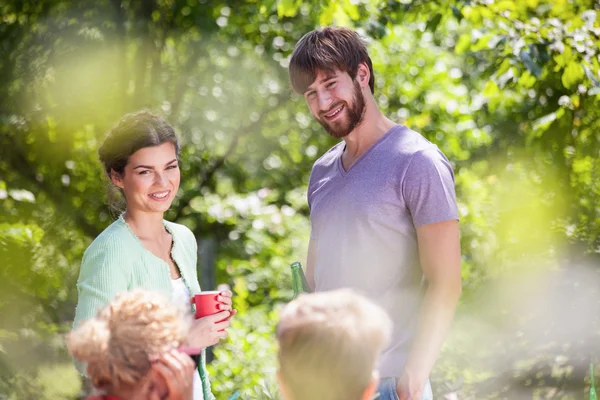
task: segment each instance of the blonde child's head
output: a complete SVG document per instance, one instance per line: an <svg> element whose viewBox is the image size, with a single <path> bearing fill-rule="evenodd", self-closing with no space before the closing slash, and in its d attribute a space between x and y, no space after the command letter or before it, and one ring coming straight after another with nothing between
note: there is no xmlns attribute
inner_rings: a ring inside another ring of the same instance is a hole
<svg viewBox="0 0 600 400"><path fill-rule="evenodd" d="M304 400L308 399L331 400L358 400L371 397L376 389L378 381L376 370L377 360L391 333L391 322L385 311L366 298L347 289L333 291L302 295L283 308L277 330L280 367L278 377L282 391L287 400Z"/></svg>
<svg viewBox="0 0 600 400"><path fill-rule="evenodd" d="M117 296L111 303L100 310L95 317L85 321L78 327L68 334L66 339L68 350L76 360L87 364L87 374L95 388L110 391L125 387L136 386L149 371L151 367L149 356L164 353L185 343L189 328L188 320L178 308L156 293L139 290L135 290Z"/></svg>

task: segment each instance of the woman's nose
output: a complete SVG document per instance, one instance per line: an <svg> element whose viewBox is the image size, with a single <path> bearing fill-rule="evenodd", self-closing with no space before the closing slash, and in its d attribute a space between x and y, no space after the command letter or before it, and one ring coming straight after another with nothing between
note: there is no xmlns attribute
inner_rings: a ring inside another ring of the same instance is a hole
<svg viewBox="0 0 600 400"><path fill-rule="evenodd" d="M155 184L160 185L164 184L166 182L166 178L163 173L157 172L156 172L154 176L155 176L155 180L154 178Z"/></svg>

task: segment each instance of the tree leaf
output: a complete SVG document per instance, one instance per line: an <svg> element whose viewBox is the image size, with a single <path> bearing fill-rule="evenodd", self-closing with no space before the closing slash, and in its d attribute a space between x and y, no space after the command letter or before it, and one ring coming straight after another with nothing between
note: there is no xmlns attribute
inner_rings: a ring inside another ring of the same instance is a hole
<svg viewBox="0 0 600 400"><path fill-rule="evenodd" d="M338 7L338 3L336 2L331 2L322 12L322 13L320 17L320 24L323 25L330 25L333 20L333 19Z"/></svg>
<svg viewBox="0 0 600 400"><path fill-rule="evenodd" d="M286 17L292 17L296 15L298 11L300 4L295 0L279 0L277 6L277 13L279 18Z"/></svg>
<svg viewBox="0 0 600 400"><path fill-rule="evenodd" d="M344 0L342 4L342 7L345 13L354 21L356 21L360 19L360 15L359 10L357 5L353 4L352 4L350 0Z"/></svg>
<svg viewBox="0 0 600 400"><path fill-rule="evenodd" d="M575 85L583 78L584 74L584 70L582 66L578 63L572 60L567 66L564 71L561 80L564 86L569 89Z"/></svg>
<svg viewBox="0 0 600 400"><path fill-rule="evenodd" d="M468 33L464 34L462 34L459 38L455 46L454 50L456 54L461 54L468 50L471 44L471 35Z"/></svg>
<svg viewBox="0 0 600 400"><path fill-rule="evenodd" d="M452 12L455 18L460 22L464 17L461 11L454 5L452 5L451 10L452 8Z"/></svg>
<svg viewBox="0 0 600 400"><path fill-rule="evenodd" d="M438 13L428 20L426 27L426 30L433 32L435 32L442 18L442 13Z"/></svg>
<svg viewBox="0 0 600 400"><path fill-rule="evenodd" d="M492 80L489 80L486 84L483 91L483 95L486 97L490 98L496 96L499 92L499 88L496 82Z"/></svg>
<svg viewBox="0 0 600 400"><path fill-rule="evenodd" d="M600 87L600 82L596 76L594 76L594 75L590 68L586 65L583 66L586 75L591 82L592 82L594 86L599 87Z"/></svg>
<svg viewBox="0 0 600 400"><path fill-rule="evenodd" d="M538 79L541 75L542 71L540 67L535 63L531 57L530 53L526 51L521 51L520 54L520 58L523 63L530 72Z"/></svg>

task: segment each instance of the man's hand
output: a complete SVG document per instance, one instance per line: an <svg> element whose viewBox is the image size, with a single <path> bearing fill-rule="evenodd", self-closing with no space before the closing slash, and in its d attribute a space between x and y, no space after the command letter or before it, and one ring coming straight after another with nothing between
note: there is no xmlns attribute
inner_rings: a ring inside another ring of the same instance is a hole
<svg viewBox="0 0 600 400"><path fill-rule="evenodd" d="M421 379L411 376L409 372L405 369L401 376L399 378L397 382L396 389L399 399L400 400L421 400L422 396L423 389L426 382Z"/></svg>

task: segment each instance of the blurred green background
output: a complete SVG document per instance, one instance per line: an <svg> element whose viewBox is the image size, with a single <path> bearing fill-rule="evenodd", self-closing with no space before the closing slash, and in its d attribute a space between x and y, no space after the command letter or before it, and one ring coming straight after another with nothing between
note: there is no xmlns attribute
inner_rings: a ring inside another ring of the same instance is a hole
<svg viewBox="0 0 600 400"><path fill-rule="evenodd" d="M444 151L455 168L462 234L464 291L455 322L432 376L435 399L580 399L588 394L590 362L600 362L600 109L598 1L571 0L318 0L0 1L0 399L76 399L86 392L66 353L61 336L70 329L77 297L75 285L83 250L111 221L103 192L106 184L95 153L104 135L123 114L145 108L164 114L183 139L181 192L166 218L187 225L199 239L201 284L206 290L227 282L234 290L237 315L228 340L216 347L210 367L216 399L226 399L237 389L243 399L279 399L273 378L276 365L273 331L279 307L291 298L289 262L305 259L309 230L306 187L312 163L334 143L313 120L303 99L291 94L286 70L293 46L303 34L319 26L333 24L356 28L368 41L376 75L376 99L387 116L424 134Z"/></svg>

